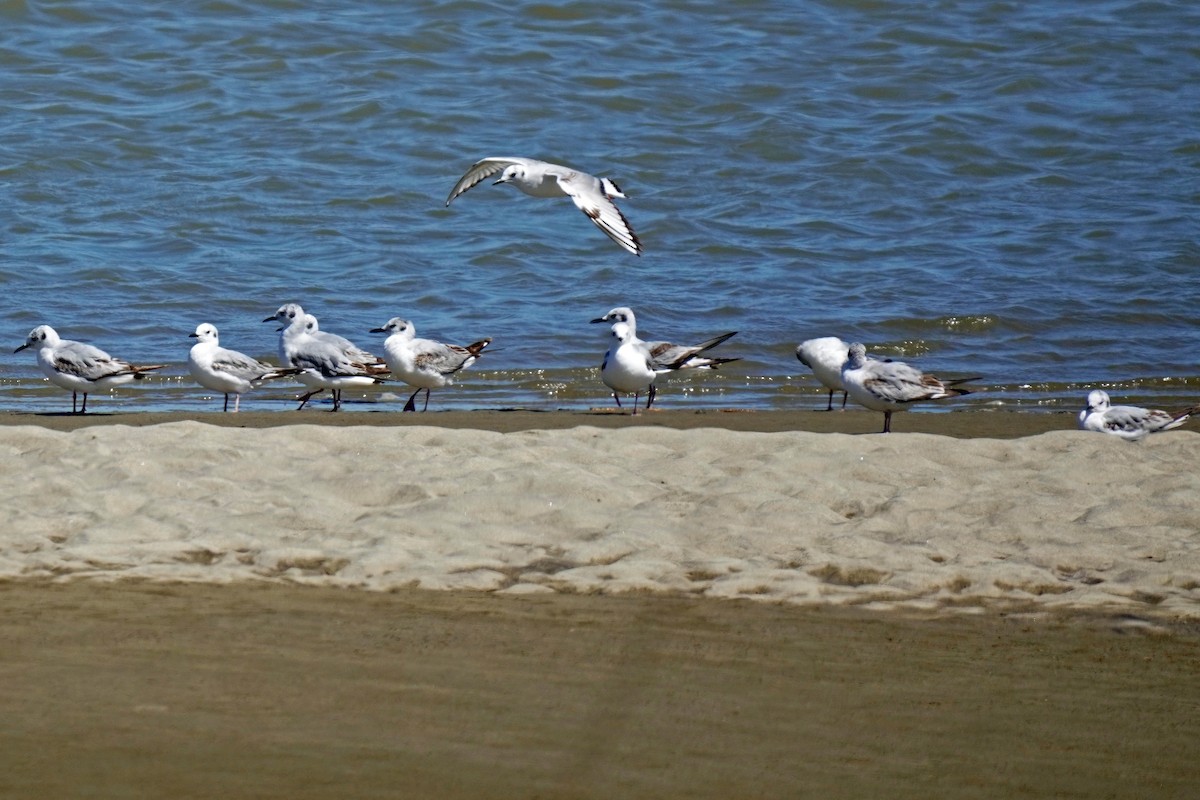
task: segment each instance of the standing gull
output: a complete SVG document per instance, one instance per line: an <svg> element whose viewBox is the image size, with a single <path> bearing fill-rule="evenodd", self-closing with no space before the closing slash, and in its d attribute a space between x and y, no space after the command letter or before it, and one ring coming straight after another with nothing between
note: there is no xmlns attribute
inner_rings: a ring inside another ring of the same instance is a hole
<svg viewBox="0 0 1200 800"><path fill-rule="evenodd" d="M445 202L447 207L457 197L482 181L499 172L501 176L494 184L511 183L526 194L536 197L570 197L576 206L611 239L629 252L640 256L643 247L628 222L612 200L626 197L610 178L601 178L567 167L522 157L489 157L476 162L455 185Z"/></svg>
<svg viewBox="0 0 1200 800"><path fill-rule="evenodd" d="M627 327L622 335L626 341L617 340L616 345L624 343L640 348L644 351L651 369L657 373L685 369L716 369L719 365L738 360L738 358L724 358L701 355L734 336L738 332L730 332L712 338L700 344L691 346L678 345L664 341L644 341L638 338L634 312L629 307L615 307L601 317L591 320L591 323L613 323L614 329L618 323ZM652 405L657 393L656 387L652 381L648 389L647 410ZM616 388L605 381L614 391L614 398L620 406ZM605 373L602 367L602 380Z"/></svg>
<svg viewBox="0 0 1200 800"><path fill-rule="evenodd" d="M638 414L637 406L638 399L642 391L646 391L648 396L646 409L649 409L652 396L653 385L658 373L651 365L649 356L645 348L640 346L627 323L617 322L611 326L611 336L613 340L603 359L601 367L601 376L604 383L612 390L617 406L621 407L619 393L634 393L633 416Z"/></svg>
<svg viewBox="0 0 1200 800"><path fill-rule="evenodd" d="M310 390L301 396L297 410L302 410L311 397L324 391L325 385L319 374L312 370L300 369L293 363L293 355L299 352L301 346L317 327L316 318L305 313L302 307L297 304L285 304L279 308L274 315L264 318L263 322L281 322L284 326L278 329L280 334L278 349L281 364L285 367L297 369L295 379Z"/></svg>
<svg viewBox="0 0 1200 800"><path fill-rule="evenodd" d="M667 370L697 368L715 368L721 364L739 360L739 358L716 358L699 355L736 335L737 332L726 333L698 345L687 346L679 345L664 341L645 341L638 338L636 318L632 309L625 307L617 307L612 309L603 316L592 320L591 323L614 323L621 322L628 325L631 338L646 349L653 368Z"/></svg>
<svg viewBox="0 0 1200 800"><path fill-rule="evenodd" d="M44 375L53 383L72 392L72 413L85 414L88 394L100 390L107 390L130 381L143 378L145 373L163 368L167 365L137 366L116 358L91 345L76 341L61 339L54 329L42 324L30 332L25 343L15 349L14 353L30 347L35 347L38 364ZM82 406L76 410L77 394L83 394Z"/></svg>
<svg viewBox="0 0 1200 800"><path fill-rule="evenodd" d="M1193 407L1176 413L1130 406L1111 406L1109 394L1101 390L1093 390L1088 394L1087 407L1079 413L1079 427L1084 430L1107 433L1131 441L1141 440L1149 434L1172 429L1180 426L1192 415L1200 412L1200 407Z"/></svg>
<svg viewBox="0 0 1200 800"><path fill-rule="evenodd" d="M333 344L341 349L353 362L363 365L369 375L381 378L385 376L389 370L384 360L355 344L343 336L322 330L320 328L318 319L313 314L305 314L305 331L320 340Z"/></svg>
<svg viewBox="0 0 1200 800"><path fill-rule="evenodd" d="M837 337L823 337L804 341L796 349L796 357L803 364L811 369L814 375L829 391L827 411L833 411L833 398L836 391L843 391L842 409L846 404L848 395L842 382L841 369L846 360L848 352L848 344Z"/></svg>
<svg viewBox="0 0 1200 800"><path fill-rule="evenodd" d="M913 403L969 394L969 391L953 387L978 378L967 378L944 381L902 362L873 360L867 357L863 343L849 344L847 359L842 369L842 380L845 391L858 403L869 409L882 412L885 416L883 433L890 432L891 415L895 411L904 411Z"/></svg>
<svg viewBox="0 0 1200 800"><path fill-rule="evenodd" d="M220 347L218 328L205 322L199 326L188 336L199 340L189 351L188 368L193 379L204 388L224 394L224 411L228 412L228 395L232 392L235 396L235 414L239 411L241 394L259 386L265 381L296 374L297 369L280 369L239 352Z"/></svg>
<svg viewBox="0 0 1200 800"><path fill-rule="evenodd" d="M301 370L295 377L312 390L303 396L297 410L301 410L311 397L327 387L333 394L333 412L340 410L342 389L349 387L366 387L384 382L379 376L384 367L375 363L377 359L344 338L333 334L319 331L315 320L296 303L282 305L272 316L265 318L263 322L278 321L285 324L280 330L280 359L288 366Z"/></svg>
<svg viewBox="0 0 1200 800"><path fill-rule="evenodd" d="M431 388L443 388L452 383L457 373L473 364L492 340L488 338L463 346L442 343L434 340L416 338L415 325L410 321L395 316L382 327L371 330L375 333L390 333L384 343L384 359L393 375L411 386L417 387L404 407L403 411L415 411L415 399L424 389L425 399L423 410L427 410Z"/></svg>

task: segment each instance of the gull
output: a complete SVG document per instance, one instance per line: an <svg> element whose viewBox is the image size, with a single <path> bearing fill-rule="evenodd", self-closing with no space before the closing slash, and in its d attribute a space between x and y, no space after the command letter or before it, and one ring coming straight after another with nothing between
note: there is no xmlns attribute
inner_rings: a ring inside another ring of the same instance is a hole
<svg viewBox="0 0 1200 800"><path fill-rule="evenodd" d="M811 369L814 375L829 391L827 411L833 411L833 398L836 391L843 391L842 409L845 408L848 395L842 383L841 369L846 360L849 344L836 337L823 337L804 341L796 349L796 357L803 364Z"/></svg>
<svg viewBox="0 0 1200 800"><path fill-rule="evenodd" d="M944 381L902 362L874 360L867 357L864 344L854 342L848 346L848 356L841 373L844 389L858 403L869 409L883 412L885 416L883 433L890 432L891 415L895 411L904 411L913 403L969 394L968 390L953 388L959 384L979 378L967 378Z"/></svg>
<svg viewBox="0 0 1200 800"><path fill-rule="evenodd" d="M35 347L39 368L52 383L72 391L72 413L85 414L88 393L100 390L107 390L130 381L143 378L145 373L163 368L167 365L138 366L112 357L101 349L81 342L62 339L52 327L41 324L29 333L25 343L15 349L14 353L30 347ZM76 409L77 396L80 392L83 396L82 408Z"/></svg>
<svg viewBox="0 0 1200 800"><path fill-rule="evenodd" d="M305 331L321 340L339 347L353 362L361 364L366 368L367 374L381 379L377 383L382 382L384 376L389 371L385 362L380 358L358 346L346 338L336 334L320 330L318 318L311 314L304 314L305 324ZM323 388L316 388L314 392L310 393L309 397L320 392Z"/></svg>
<svg viewBox="0 0 1200 800"><path fill-rule="evenodd" d="M385 362L380 358L358 346L346 338L339 335L321 330L318 319L313 314L304 314L305 330L310 334L324 341L332 343L344 350L349 358L366 366L371 374L382 374L388 372Z"/></svg>
<svg viewBox="0 0 1200 800"><path fill-rule="evenodd" d="M279 308L274 315L264 318L263 322L271 322L278 321L283 323L283 327L279 328L280 336L278 349L281 364L289 368L297 368L291 357L299 350L303 338L310 335L317 327L316 318L306 314L298 304L285 304ZM317 373L306 369L299 369L294 378L310 390L300 398L300 404L296 410L301 410L309 399L325 389L324 382Z"/></svg>
<svg viewBox="0 0 1200 800"><path fill-rule="evenodd" d="M603 359L601 367L601 376L604 383L612 390L617 406L622 407L618 393L634 393L633 415L637 415L637 401L643 389L648 392L647 411L652 400L651 392L658 373L651 365L649 356L645 348L640 346L629 325L623 322L615 322L611 328L612 342Z"/></svg>
<svg viewBox="0 0 1200 800"><path fill-rule="evenodd" d="M726 333L698 345L688 346L678 345L663 341L644 341L637 337L636 318L632 309L625 307L617 307L612 309L603 316L593 319L590 323L619 322L627 324L631 338L645 348L651 360L651 366L657 370L668 370L698 368L706 368L715 369L721 364L739 360L739 358L723 358L703 357L699 355L734 336L737 332Z"/></svg>
<svg viewBox="0 0 1200 800"><path fill-rule="evenodd" d="M189 350L188 369L193 379L201 386L224 395L224 411L228 412L228 395L232 392L235 396L235 414L239 411L241 394L259 386L265 381L296 374L297 369L280 369L239 352L220 347L218 328L208 323L202 323L188 336L197 339L197 343Z"/></svg>
<svg viewBox="0 0 1200 800"><path fill-rule="evenodd" d="M720 358L701 355L734 336L738 332L730 332L712 338L700 344L691 346L676 345L665 341L644 341L637 337L635 313L629 307L615 307L603 316L593 319L591 323L610 323L627 325L627 337L630 343L644 350L651 369L657 373L685 369L715 369L721 364L739 360L738 358ZM653 404L657 390L652 382L648 392L647 410ZM614 397L620 406L615 390Z"/></svg>
<svg viewBox="0 0 1200 800"><path fill-rule="evenodd" d="M272 316L265 318L264 322L279 321L285 324L280 330L280 356L285 365L301 370L295 377L312 391L303 396L297 410L302 409L309 399L323 389L330 389L333 396L333 412L341 409L341 391L347 387L371 386L384 381L378 376L383 366L375 364L378 360L343 337L320 331L315 318L305 313L302 307L294 303L282 305Z"/></svg>
<svg viewBox="0 0 1200 800"><path fill-rule="evenodd" d="M489 157L476 162L455 185L446 201L447 208L454 199L482 181L499 172L501 176L494 184L511 183L526 194L536 197L556 197L569 196L577 207L614 242L635 255L641 255L642 246L629 223L611 199L626 197L611 179L601 178L567 167L523 157Z"/></svg>
<svg viewBox="0 0 1200 800"><path fill-rule="evenodd" d="M422 411L427 410L431 388L443 388L452 383L455 376L459 371L473 364L492 340L488 338L463 346L442 343L434 340L416 338L416 330L412 322L395 316L381 327L372 329L373 333L390 333L384 343L384 360L393 375L411 386L417 387L404 407L403 411L415 411L415 399L423 389L425 393L425 403Z"/></svg>
<svg viewBox="0 0 1200 800"><path fill-rule="evenodd" d="M1200 406L1174 413L1131 406L1111 406L1109 394L1101 390L1093 390L1088 394L1087 407L1079 413L1079 427L1084 430L1107 433L1131 441L1141 440L1149 434L1172 429L1180 426L1192 415L1200 412Z"/></svg>

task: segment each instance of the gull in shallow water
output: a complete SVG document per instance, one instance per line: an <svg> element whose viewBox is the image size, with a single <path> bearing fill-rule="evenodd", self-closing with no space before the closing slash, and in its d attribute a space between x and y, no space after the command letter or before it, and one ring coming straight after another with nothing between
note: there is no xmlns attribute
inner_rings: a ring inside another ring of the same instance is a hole
<svg viewBox="0 0 1200 800"><path fill-rule="evenodd" d="M230 393L235 395L235 414L239 411L241 395L269 380L296 374L297 369L280 369L239 352L221 347L217 327L204 322L188 336L197 339L197 343L189 350L188 369L193 379L204 388L224 394L224 411L228 412L228 397Z"/></svg>
<svg viewBox="0 0 1200 800"><path fill-rule="evenodd" d="M803 341L796 349L796 357L803 364L811 369L814 375L829 391L827 411L833 411L833 398L836 391L843 392L842 409L846 404L848 395L842 382L841 371L847 357L849 345L838 337L823 337Z"/></svg>
<svg viewBox="0 0 1200 800"><path fill-rule="evenodd" d="M658 374L684 369L715 369L721 364L740 359L711 357L702 354L733 337L736 331L719 335L697 345L683 346L661 341L647 343L636 336L636 317L628 307L617 307L602 317L591 320L592 323L612 322L611 329L613 340L601 366L601 378L613 392L613 398L621 408L619 393L635 393L634 411L636 415L637 400L643 387L647 390L647 411L652 405L657 393L654 381ZM652 376L646 383L643 363Z"/></svg>
<svg viewBox="0 0 1200 800"><path fill-rule="evenodd" d="M567 167L522 157L489 157L476 162L454 186L446 201L446 207L457 197L482 181L497 173L501 176L494 184L511 183L526 194L536 197L570 197L576 206L611 239L629 252L640 256L643 247L628 222L612 200L626 197L611 179L601 178Z"/></svg>
<svg viewBox="0 0 1200 800"><path fill-rule="evenodd" d="M631 339L645 349L650 359L651 367L656 370L668 370L702 368L716 368L721 364L739 360L739 358L719 358L700 355L734 336L736 332L726 333L698 345L687 346L679 345L664 341L644 341L638 337L636 318L633 311L628 307L617 307L612 309L603 316L593 319L590 323L624 323L628 326Z"/></svg>
<svg viewBox="0 0 1200 800"><path fill-rule="evenodd" d="M383 375L388 371L385 363L382 359L370 352L358 346L346 338L337 334L321 330L318 319L313 314L305 314L305 332L321 340L335 345L343 350L350 359L367 367L370 374L377 375Z"/></svg>
<svg viewBox="0 0 1200 800"><path fill-rule="evenodd" d="M463 346L442 343L434 340L416 338L415 327L412 322L395 316L380 328L371 329L375 333L390 333L384 343L384 360L393 375L411 386L417 387L404 407L403 411L415 411L415 399L424 389L425 399L423 410L427 410L431 388L443 388L452 383L457 373L473 364L492 340L488 338Z"/></svg>
<svg viewBox="0 0 1200 800"><path fill-rule="evenodd" d="M848 346L848 355L841 372L844 390L858 403L869 409L882 412L885 416L883 433L890 432L891 415L895 411L904 411L914 402L929 401L968 394L968 390L954 388L959 384L979 378L966 378L944 381L902 362L873 360L867 357L864 344L853 343Z"/></svg>
<svg viewBox="0 0 1200 800"><path fill-rule="evenodd" d="M1079 413L1079 427L1084 430L1103 432L1132 441L1138 441L1150 434L1179 427L1192 415L1200 411L1200 407L1194 407L1174 413L1131 406L1112 406L1109 395L1104 390L1093 390L1088 395L1086 408Z"/></svg>
<svg viewBox="0 0 1200 800"><path fill-rule="evenodd" d="M45 324L32 329L24 343L15 349L14 353L31 347L35 348L39 368L51 382L72 392L72 413L85 414L88 394L100 390L107 390L130 381L143 378L145 373L163 368L167 365L137 366L113 357L96 347L81 342L61 339L54 329ZM76 409L77 394L83 394L82 408Z"/></svg>
<svg viewBox="0 0 1200 800"><path fill-rule="evenodd" d="M324 389L330 389L333 396L333 412L340 410L342 389L349 387L362 387L375 385L384 382L379 375L387 369L377 358L343 337L320 331L315 317L306 313L297 303L282 305L272 316L265 318L263 322L278 321L285 324L280 330L280 356L285 365L300 370L295 377L311 390L303 396L297 410L301 410L310 398Z"/></svg>
<svg viewBox="0 0 1200 800"><path fill-rule="evenodd" d="M632 393L634 397L633 414L638 415L637 405L640 394L646 390L648 397L646 409L649 409L652 398L653 385L658 373L651 365L649 356L645 348L641 346L633 335L630 326L623 322L616 322L611 327L612 342L603 359L601 367L601 376L604 383L612 390L617 406L621 407L619 393Z"/></svg>
<svg viewBox="0 0 1200 800"><path fill-rule="evenodd" d="M274 315L264 318L263 322L281 322L284 326L278 329L280 334L278 349L280 360L285 367L297 369L295 379L310 390L301 397L297 410L301 410L311 397L324 391L325 385L319 374L311 370L297 368L293 363L292 356L298 352L303 341L318 328L316 318L305 313L302 307L291 302L280 307Z"/></svg>

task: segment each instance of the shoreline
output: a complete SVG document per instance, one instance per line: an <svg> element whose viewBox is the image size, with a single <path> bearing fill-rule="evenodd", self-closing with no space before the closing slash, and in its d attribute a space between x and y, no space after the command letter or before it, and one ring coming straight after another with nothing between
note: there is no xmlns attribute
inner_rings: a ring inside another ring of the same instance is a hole
<svg viewBox="0 0 1200 800"><path fill-rule="evenodd" d="M789 431L859 434L879 433L882 429L882 414L863 410L829 411L754 411L713 409L681 411L651 411L637 415L601 410L575 411L502 410L406 412L394 411L333 413L325 410L224 412L148 412L106 413L98 411L85 414L12 412L0 413L0 426L34 425L64 432L103 424L142 427L192 420L216 427L263 429L291 425L399 427L428 426L450 429L473 429L504 433L533 430L561 430L585 426L609 429L640 427L685 430L703 428L768 433ZM1058 430L1076 430L1076 412L1006 411L920 411L895 414L893 421L893 434L925 433L957 438L1020 438Z"/></svg>

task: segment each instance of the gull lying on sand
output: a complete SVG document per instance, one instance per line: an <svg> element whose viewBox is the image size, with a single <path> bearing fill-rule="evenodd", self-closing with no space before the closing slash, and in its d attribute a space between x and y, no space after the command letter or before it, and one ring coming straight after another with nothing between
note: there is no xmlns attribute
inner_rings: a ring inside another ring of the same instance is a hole
<svg viewBox="0 0 1200 800"><path fill-rule="evenodd" d="M384 343L384 359L392 374L409 385L417 387L404 407L403 411L415 411L415 399L424 389L426 398L423 410L427 410L431 388L443 388L452 383L455 375L461 370L472 365L492 340L487 338L465 346L446 344L432 340L415 338L416 331L412 322L396 317L379 328L371 329L375 333L390 333Z"/></svg>
<svg viewBox="0 0 1200 800"><path fill-rule="evenodd" d="M883 412L885 416L883 433L890 432L891 415L895 411L905 411L912 403L970 394L968 390L953 387L979 378L967 378L944 381L902 362L873 360L867 357L864 344L853 343L848 346L848 357L842 369L842 386L856 402L871 410Z"/></svg>
<svg viewBox="0 0 1200 800"><path fill-rule="evenodd" d="M14 353L34 346L39 367L45 376L53 383L72 392L72 413L84 414L89 393L101 390L107 390L130 381L143 378L145 373L163 368L167 365L138 366L113 357L96 347L77 341L61 339L54 329L44 324L33 329L28 335L25 343L15 349ZM77 394L83 394L82 408L76 409Z"/></svg>
<svg viewBox="0 0 1200 800"><path fill-rule="evenodd" d="M224 411L228 412L228 395L232 392L235 396L235 414L239 411L241 394L259 386L266 381L297 374L297 369L280 369L239 352L221 347L217 327L203 322L189 336L199 340L189 351L188 368L193 379L201 386L224 395Z"/></svg>
<svg viewBox="0 0 1200 800"><path fill-rule="evenodd" d="M1111 406L1109 394L1101 390L1093 390L1088 395L1086 408L1080 412L1078 420L1080 429L1107 433L1131 441L1138 441L1150 434L1179 427L1192 415L1200 411L1200 407L1194 407L1174 413L1131 406Z"/></svg>
<svg viewBox="0 0 1200 800"><path fill-rule="evenodd" d="M300 370L295 377L311 390L303 396L297 410L301 410L310 398L324 389L330 389L333 396L333 412L340 410L342 389L349 387L363 387L384 383L380 376L387 368L375 357L343 337L320 331L315 317L305 313L300 305L292 303L283 305L271 316L264 318L264 322L279 321L285 324L280 330L280 358L285 365Z"/></svg>
<svg viewBox="0 0 1200 800"><path fill-rule="evenodd" d="M824 337L803 341L796 349L796 356L799 361L813 371L814 375L829 391L827 411L833 411L833 395L838 391L843 392L842 409L846 405L848 394L842 382L841 371L847 357L849 345L838 337Z"/></svg>
<svg viewBox="0 0 1200 800"><path fill-rule="evenodd" d="M612 180L595 176L567 167L522 157L489 157L476 162L455 185L446 201L446 207L457 197L487 178L500 171L501 177L494 184L511 183L526 194L536 197L570 197L576 206L598 227L617 244L635 255L641 255L642 246L628 222L611 199L626 197Z"/></svg>

